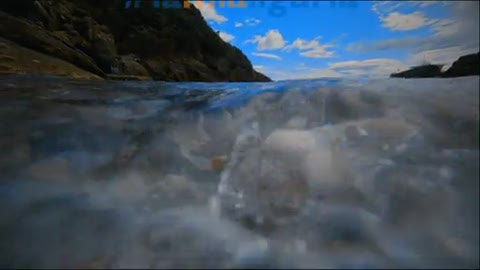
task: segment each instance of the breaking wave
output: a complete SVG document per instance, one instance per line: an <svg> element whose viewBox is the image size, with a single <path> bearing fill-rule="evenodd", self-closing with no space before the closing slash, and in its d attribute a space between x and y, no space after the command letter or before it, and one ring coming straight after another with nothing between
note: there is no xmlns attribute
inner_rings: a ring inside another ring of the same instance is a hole
<svg viewBox="0 0 480 270"><path fill-rule="evenodd" d="M328 79L266 83L225 83L99 82L28 76L12 76L0 78L0 142L2 153L0 160L1 181L0 186L0 267L71 268L259 268L419 268L479 268L479 237L479 100L478 77L447 79L390 79L362 82Z"/></svg>

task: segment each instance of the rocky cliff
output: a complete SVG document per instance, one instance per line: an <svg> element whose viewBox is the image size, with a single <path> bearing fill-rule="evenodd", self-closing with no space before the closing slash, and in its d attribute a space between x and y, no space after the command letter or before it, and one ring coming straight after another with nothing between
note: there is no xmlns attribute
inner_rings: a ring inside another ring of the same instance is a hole
<svg viewBox="0 0 480 270"><path fill-rule="evenodd" d="M420 66L412 67L411 69L397 73L393 73L390 77L397 78L421 78L436 77L440 77L441 75L441 70L442 66L440 65L424 65Z"/></svg>
<svg viewBox="0 0 480 270"><path fill-rule="evenodd" d="M125 0L1 0L0 5L0 38L14 44L21 50L28 49L45 56L53 57L101 77L125 77L150 78L167 81L271 81L268 77L255 71L247 57L237 48L223 41L216 32L209 27L198 10L192 5L188 8L158 8L153 1L141 1L138 7L125 8ZM0 57L0 63L5 71L17 71L23 69L4 62ZM13 58L0 48L1 57ZM16 65L29 65L28 61L16 61ZM181 0L177 0L178 5L186 4ZM45 68L44 73L53 73ZM26 73L30 70L25 67Z"/></svg>
<svg viewBox="0 0 480 270"><path fill-rule="evenodd" d="M452 65L444 74L445 77L456 77L463 76L480 75L479 67L480 51L479 53L462 56L452 64Z"/></svg>
<svg viewBox="0 0 480 270"><path fill-rule="evenodd" d="M475 54L466 55L462 56L454 62L450 68L444 72L440 71L443 65L425 65L414 67L408 70L397 73L390 74L390 77L395 78L420 78L441 77L445 78L452 77L456 77L476 75L480 75L479 66L480 52Z"/></svg>

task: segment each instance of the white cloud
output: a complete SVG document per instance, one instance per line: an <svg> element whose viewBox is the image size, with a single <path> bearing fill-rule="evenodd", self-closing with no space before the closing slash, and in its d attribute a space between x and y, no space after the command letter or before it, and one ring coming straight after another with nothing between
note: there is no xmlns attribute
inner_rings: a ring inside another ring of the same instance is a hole
<svg viewBox="0 0 480 270"><path fill-rule="evenodd" d="M410 67L399 60L386 58L375 58L377 59L355 60L329 63L327 67L321 68L310 67L302 63L293 68L282 69L270 67L263 67L262 72L275 80L311 79L318 78L369 78L386 78L392 73L404 70Z"/></svg>
<svg viewBox="0 0 480 270"><path fill-rule="evenodd" d="M373 5L372 6L371 10L378 15L381 15L382 13L382 11L381 10L385 8L385 6L392 3L394 1L375 1ZM391 12L391 9L390 10Z"/></svg>
<svg viewBox="0 0 480 270"><path fill-rule="evenodd" d="M234 26L238 28L240 27L247 26L252 26L252 27L257 25L261 23L261 20L254 18L250 18L245 20L243 21L245 22L235 22L235 24Z"/></svg>
<svg viewBox="0 0 480 270"><path fill-rule="evenodd" d="M303 40L305 39L297 38L292 44L285 46L286 47L282 50L289 51L296 49L302 50L311 49L316 47L319 45L318 38L319 40L319 36L311 41Z"/></svg>
<svg viewBox="0 0 480 270"><path fill-rule="evenodd" d="M434 3L438 1L415 1L413 2L418 3L420 7L425 7L435 4L437 3Z"/></svg>
<svg viewBox="0 0 480 270"><path fill-rule="evenodd" d="M441 64L445 65L442 69L448 69L454 61L456 61L460 56L479 52L477 51L479 50L464 48L460 46L455 46L446 48L422 51L412 55L407 61L412 65L419 65L428 62L428 63Z"/></svg>
<svg viewBox="0 0 480 270"><path fill-rule="evenodd" d="M407 6L412 8L421 9L434 4L444 3L446 1L382 1L380 2L376 2L372 7L372 11L376 13L382 23L382 26L389 29L397 31L404 31L417 29L431 24L437 20L426 17L424 13L419 11L407 14L396 11L401 7Z"/></svg>
<svg viewBox="0 0 480 270"><path fill-rule="evenodd" d="M378 59L357 60L338 62L329 64L329 69L332 69L346 75L353 76L358 76L379 77L384 77L388 76L392 73L404 70L410 68L402 62L398 60L394 59L382 58L377 58Z"/></svg>
<svg viewBox="0 0 480 270"><path fill-rule="evenodd" d="M476 45L478 48L479 38L479 1L457 1L454 3L449 3L453 16L450 18L436 20L433 26L434 35L438 40L438 42L443 42L447 40L451 42L458 42L454 45L464 44L463 45ZM453 46L450 44L444 47Z"/></svg>
<svg viewBox="0 0 480 270"><path fill-rule="evenodd" d="M378 15L380 17L384 17L389 13L393 12L397 10L401 7L405 7L422 8L436 4L442 4L446 5L449 1L434 1L430 0L428 1L375 1L375 2L372 6L372 11Z"/></svg>
<svg viewBox="0 0 480 270"><path fill-rule="evenodd" d="M282 60L282 58L277 55L273 54L263 53L254 53L256 52L252 53L252 55L260 57L271 58L271 59Z"/></svg>
<svg viewBox="0 0 480 270"><path fill-rule="evenodd" d="M346 48L347 51L352 52L367 52L387 50L394 49L401 49L412 48L416 46L419 46L422 42L421 38L415 37L407 37L405 38L398 38L388 39L371 42L356 42L349 44Z"/></svg>
<svg viewBox="0 0 480 270"><path fill-rule="evenodd" d="M205 20L210 21L212 21L218 23L222 23L228 21L228 20L225 16L218 14L213 3L206 3L194 1L190 1L201 13Z"/></svg>
<svg viewBox="0 0 480 270"><path fill-rule="evenodd" d="M385 17L380 18L383 24L381 25L392 30L402 31L411 30L417 29L423 27L432 23L433 21L428 19L422 12L416 12L408 14L404 14L396 12L392 12Z"/></svg>
<svg viewBox="0 0 480 270"><path fill-rule="evenodd" d="M255 26L261 23L261 20L254 18L250 18L245 20L245 24L249 26Z"/></svg>
<svg viewBox="0 0 480 270"><path fill-rule="evenodd" d="M226 42L231 42L234 38L234 36L225 32L220 31L219 34L220 37Z"/></svg>
<svg viewBox="0 0 480 270"><path fill-rule="evenodd" d="M257 44L257 49L261 51L264 50L271 50L280 49L284 47L286 42L285 41L282 35L279 30L275 29L273 29L268 31L265 35L265 36L258 35L254 36L252 40L248 40L244 43L250 43Z"/></svg>
<svg viewBox="0 0 480 270"><path fill-rule="evenodd" d="M429 19L432 34L428 36L413 36L368 42L358 42L347 45L347 51L360 52L366 52L386 50L405 49L410 49L414 53L418 53L424 51L444 49L458 46L466 50L479 50L479 1L439 1L445 5L451 15L449 18L435 19ZM385 2L380 2L372 9L377 12L385 5L379 5ZM416 5L420 6L423 4L418 1ZM405 1L404 4L410 4L410 1Z"/></svg>
<svg viewBox="0 0 480 270"><path fill-rule="evenodd" d="M264 66L260 65L255 65L252 67L256 70L263 70L264 68Z"/></svg>
<svg viewBox="0 0 480 270"><path fill-rule="evenodd" d="M438 4L447 4L445 3L449 1L435 1L429 0L431 1L410 1L410 4L419 6L419 7L423 8L431 5Z"/></svg>
<svg viewBox="0 0 480 270"><path fill-rule="evenodd" d="M331 69L310 69L308 73L305 75L307 79L320 78L338 78L343 77L343 74Z"/></svg>
<svg viewBox="0 0 480 270"><path fill-rule="evenodd" d="M319 68L311 68L304 70L300 71L286 70L282 70L274 68L269 67L265 67L262 72L267 75L271 78L275 80L289 80L304 79L327 78L338 78L343 77L343 74L331 69Z"/></svg>
<svg viewBox="0 0 480 270"><path fill-rule="evenodd" d="M376 58L378 59L357 60L356 60L337 62L333 63L328 66L333 69L352 68L362 68L367 67L382 66L395 65L401 63L399 60L384 58Z"/></svg>
<svg viewBox="0 0 480 270"><path fill-rule="evenodd" d="M334 56L334 53L330 51L327 51L326 48L322 47L320 47L315 49L314 49L300 53L300 55L305 57L312 58L329 58Z"/></svg>
<svg viewBox="0 0 480 270"><path fill-rule="evenodd" d="M320 44L319 40L320 36L310 41L298 38L291 44L284 47L282 50L289 51L296 49L303 51L299 54L302 56L312 58L329 58L334 56L334 53L335 52L328 50L334 46L331 44Z"/></svg>

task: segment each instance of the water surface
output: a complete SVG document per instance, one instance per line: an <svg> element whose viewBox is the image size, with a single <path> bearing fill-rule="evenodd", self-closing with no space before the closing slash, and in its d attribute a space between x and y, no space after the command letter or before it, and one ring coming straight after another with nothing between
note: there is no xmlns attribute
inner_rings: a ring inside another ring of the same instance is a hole
<svg viewBox="0 0 480 270"><path fill-rule="evenodd" d="M31 268L238 268L242 267L301 268L458 268L479 266L479 111L479 76L450 79L388 79L362 82L334 79L248 83L103 82L49 77L20 75L0 77L0 201L0 267Z"/></svg>

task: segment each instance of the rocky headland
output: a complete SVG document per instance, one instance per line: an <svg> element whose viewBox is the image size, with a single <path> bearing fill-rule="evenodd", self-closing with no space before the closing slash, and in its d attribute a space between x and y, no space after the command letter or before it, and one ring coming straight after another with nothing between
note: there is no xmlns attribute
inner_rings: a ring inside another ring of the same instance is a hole
<svg viewBox="0 0 480 270"><path fill-rule="evenodd" d="M220 37L204 20L199 10L190 4L190 8L159 8L154 6L152 1L143 1L136 7L126 8L124 0L58 0L54 1L42 0L2 0L0 4L0 74L33 73L89 78L124 79L174 81L204 81L209 82L220 81L231 82L272 81L268 77L254 70L250 61L239 49L223 41ZM188 3L178 0L178 4L182 6Z"/></svg>
<svg viewBox="0 0 480 270"><path fill-rule="evenodd" d="M390 77L395 78L428 78L437 77L441 78L460 77L465 76L480 75L479 67L480 51L479 53L466 55L459 57L446 71L442 72L443 65L436 65L430 64L413 67L408 70L396 73L391 74Z"/></svg>

